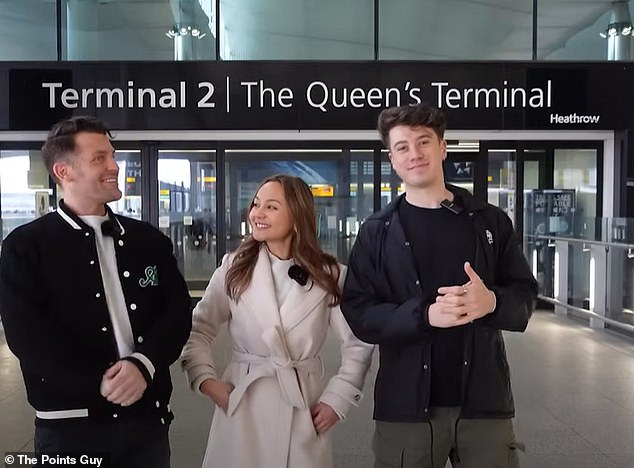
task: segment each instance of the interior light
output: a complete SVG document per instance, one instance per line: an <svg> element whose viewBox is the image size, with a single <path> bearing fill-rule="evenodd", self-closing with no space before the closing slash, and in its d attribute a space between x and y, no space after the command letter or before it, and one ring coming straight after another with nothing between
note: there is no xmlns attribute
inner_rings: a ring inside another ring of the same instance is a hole
<svg viewBox="0 0 634 468"><path fill-rule="evenodd" d="M612 38L620 36L627 36L634 35L634 29L632 24L629 20L624 22L617 22L609 24L604 31L599 32L599 35L603 38Z"/></svg>
<svg viewBox="0 0 634 468"><path fill-rule="evenodd" d="M171 39L175 39L180 36L185 36L189 34L194 38L201 39L207 35L196 25L191 25L175 24L165 33L166 37Z"/></svg>

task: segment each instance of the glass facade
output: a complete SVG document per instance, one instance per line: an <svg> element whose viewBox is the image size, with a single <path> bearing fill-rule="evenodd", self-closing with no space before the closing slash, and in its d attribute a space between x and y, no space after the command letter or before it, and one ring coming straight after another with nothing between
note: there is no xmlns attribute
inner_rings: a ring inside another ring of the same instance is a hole
<svg viewBox="0 0 634 468"><path fill-rule="evenodd" d="M115 150L115 158L119 166L118 185L122 192L122 197L118 200L110 203L109 205L114 212L123 215L140 220L142 219L142 186L143 182L142 175L142 167L140 150Z"/></svg>
<svg viewBox="0 0 634 468"><path fill-rule="evenodd" d="M530 60L532 56L532 0L477 2L435 0L431 1L407 0L396 2L389 0L380 0L379 5L379 59L420 60Z"/></svg>
<svg viewBox="0 0 634 468"><path fill-rule="evenodd" d="M516 0L451 1L385 0L161 0L0 0L0 61L254 61L258 60L423 61L632 61L634 1ZM361 223L372 212L386 205L406 189L391 168L387 154L376 141L351 141L323 144L280 142L279 146L241 141L206 142L195 149L185 136L166 149L156 142L140 141L138 147L118 147L116 155L123 198L110 204L115 212L154 223L172 240L179 265L192 289L203 287L224 252L234 250L248 232L247 206L260 181L275 172L301 175L311 186L316 200L320 242L324 249L345 262ZM561 298L572 306L595 309L595 285L599 279L611 278L606 315L620 322L633 323L634 240L631 219L602 218L602 156L602 142L570 147L561 142L544 144L547 148L481 141L476 143L471 154L464 145L451 146L444 168L447 180L504 209L514 224L544 296ZM52 183L42 165L40 151L22 146L3 145L0 150L1 240L14 228L53 209L61 192ZM565 257L567 278L561 278ZM607 259L600 256L606 242ZM600 269L609 260L610 270Z"/></svg>
<svg viewBox="0 0 634 468"><path fill-rule="evenodd" d="M210 278L216 266L217 216L216 211L217 203L216 186L217 182L216 159L215 151L201 150L160 150L158 156L158 228L172 240L175 256L182 272L190 284L205 282Z"/></svg>
<svg viewBox="0 0 634 468"><path fill-rule="evenodd" d="M241 0L241 1L220 1L220 31L221 59L226 60L261 60L276 59L299 60L371 60L373 56L374 0L329 0L325 1L297 0Z"/></svg>
<svg viewBox="0 0 634 468"><path fill-rule="evenodd" d="M155 60L209 60L215 58L215 23L213 13L214 0L186 0L175 2L141 1L108 2L77 0L63 0L61 9L62 51L64 60L134 60L138 61Z"/></svg>
<svg viewBox="0 0 634 468"><path fill-rule="evenodd" d="M0 61L109 60L161 61L170 60L422 60L443 61L476 60L631 60L633 54L631 19L634 15L633 1L572 2L568 0L467 1L369 0L325 0L318 2L306 0L140 0L110 1L88 0L0 0Z"/></svg>
<svg viewBox="0 0 634 468"><path fill-rule="evenodd" d="M30 221L48 212L52 204L53 189L39 150L0 150L0 198L1 216L0 223L2 230L1 241L15 228Z"/></svg>
<svg viewBox="0 0 634 468"><path fill-rule="evenodd" d="M634 15L634 5L631 1L611 2L571 2L567 0L550 0L538 2L537 29L537 52L536 56L538 60L605 60L609 58L613 60L628 60L634 57L629 45L632 41L632 33L631 26ZM610 51L614 42L628 43L620 57L610 57ZM630 24L630 29L621 29L608 32L609 26L614 23Z"/></svg>
<svg viewBox="0 0 634 468"><path fill-rule="evenodd" d="M227 214L227 250L234 250L249 231L248 216L251 201L259 185L264 179L273 174L287 174L301 177L311 188L314 198L316 210L318 235L322 248L342 261L346 260L362 221L374 211L373 196L374 191L373 178L372 150L296 150L228 150L225 173L226 187L225 193Z"/></svg>
<svg viewBox="0 0 634 468"><path fill-rule="evenodd" d="M55 2L47 2L40 0L0 0L0 61L34 61L39 60L48 61L57 59L57 33L56 6Z"/></svg>

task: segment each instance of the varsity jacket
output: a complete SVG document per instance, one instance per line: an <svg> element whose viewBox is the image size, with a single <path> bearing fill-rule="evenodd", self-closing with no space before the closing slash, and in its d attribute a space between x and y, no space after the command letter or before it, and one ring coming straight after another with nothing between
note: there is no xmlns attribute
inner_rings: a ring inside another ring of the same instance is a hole
<svg viewBox="0 0 634 468"><path fill-rule="evenodd" d="M431 386L431 350L436 328L429 325L428 308L435 299L436 291L426 291L418 276L412 251L399 219L398 207L402 200L402 195L382 210L372 215L363 223L351 253L340 307L352 330L361 340L379 345L380 356L375 388L374 419L393 422L421 422L429 420L429 410ZM509 418L515 416L509 369L501 330L524 331L533 310L537 292L537 284L519 247L510 220L500 209L489 204L479 203L465 190L452 186L446 186L454 195L454 204L467 213L472 227L476 247L473 267L488 288L496 293L496 308L493 312L465 326L462 379L462 418Z"/></svg>
<svg viewBox="0 0 634 468"><path fill-rule="evenodd" d="M149 224L115 214L107 207L111 223L119 276L129 316L136 352L151 363L149 367L137 359L132 360L142 371L149 384L140 400L127 407L109 403L99 392L103 373L115 362L120 359L106 302L94 231L67 207L62 201L57 211L15 229L3 242L0 258L0 312L8 345L20 362L29 403L36 409L36 424L51 424L72 418L83 417L115 421L130 417L141 417L167 425L173 417L169 405L172 388L169 367L178 357L191 329L191 302L186 284L177 267L170 240Z"/></svg>

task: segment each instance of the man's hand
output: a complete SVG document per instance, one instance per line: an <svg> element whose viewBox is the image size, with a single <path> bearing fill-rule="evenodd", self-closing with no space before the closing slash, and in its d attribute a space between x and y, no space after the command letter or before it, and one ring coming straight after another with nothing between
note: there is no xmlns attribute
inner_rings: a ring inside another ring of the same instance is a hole
<svg viewBox="0 0 634 468"><path fill-rule="evenodd" d="M105 372L102 378L101 389L101 394L110 402L124 406L130 406L141 398L144 392L147 387L147 383L140 370L132 362L125 360L118 361Z"/></svg>
<svg viewBox="0 0 634 468"><path fill-rule="evenodd" d="M322 402L320 402L311 409L311 413L313 421L313 424L317 433L321 433L325 432L333 426L339 419L335 411L330 406Z"/></svg>
<svg viewBox="0 0 634 468"><path fill-rule="evenodd" d="M226 413L228 408L230 394L233 390L234 386L216 379L209 378L209 379L204 380L200 386L200 392L212 399L212 401Z"/></svg>
<svg viewBox="0 0 634 468"><path fill-rule="evenodd" d="M495 309L496 301L495 294L486 287L469 262L465 262L464 268L469 280L466 284L457 286L448 286L439 288L436 302L429 307L428 313L430 325L441 328L447 328L466 324L482 317L490 313Z"/></svg>

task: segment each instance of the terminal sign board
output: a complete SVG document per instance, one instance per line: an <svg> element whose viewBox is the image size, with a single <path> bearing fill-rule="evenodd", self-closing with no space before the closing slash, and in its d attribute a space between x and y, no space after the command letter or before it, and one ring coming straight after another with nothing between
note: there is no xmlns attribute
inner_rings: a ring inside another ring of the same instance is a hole
<svg viewBox="0 0 634 468"><path fill-rule="evenodd" d="M88 114L102 117L115 129L140 130L339 130L375 129L377 114L384 108L426 102L445 110L452 129L522 130L527 129L634 129L634 114L630 111L634 96L634 63L461 62L457 63L429 62L231 62L84 62L0 63L0 130L44 130L57 120L71 115Z"/></svg>

